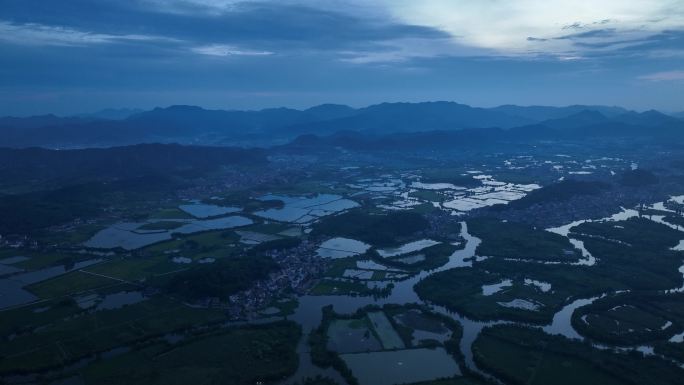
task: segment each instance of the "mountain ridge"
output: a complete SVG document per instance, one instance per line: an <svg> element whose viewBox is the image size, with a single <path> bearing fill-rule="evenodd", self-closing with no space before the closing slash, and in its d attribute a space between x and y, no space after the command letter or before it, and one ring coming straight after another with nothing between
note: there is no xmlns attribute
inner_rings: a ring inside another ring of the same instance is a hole
<svg viewBox="0 0 684 385"><path fill-rule="evenodd" d="M337 104L323 104L306 109L270 108L259 110L213 110L191 105L173 105L135 113L123 119L105 119L89 117L60 117L50 115L22 118L0 118L0 131L6 147L28 147L67 148L106 147L147 143L179 143L184 144L266 146L287 143L301 135L310 134L323 136L342 131L355 131L370 135L497 128L507 130L524 127L516 131L523 137L563 137L562 133L548 130L572 130L588 126L613 123L655 128L665 125L675 126L683 121L656 111L636 112L617 107L576 105L563 107L505 105L492 108L484 108L446 101L413 103L382 103L360 108ZM615 127L605 132L619 133ZM622 127L629 133L634 129Z"/></svg>

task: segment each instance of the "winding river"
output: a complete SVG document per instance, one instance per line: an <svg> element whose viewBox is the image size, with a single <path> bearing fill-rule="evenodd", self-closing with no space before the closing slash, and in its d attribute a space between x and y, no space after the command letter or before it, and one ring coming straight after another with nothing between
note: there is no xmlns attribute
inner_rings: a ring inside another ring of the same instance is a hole
<svg viewBox="0 0 684 385"><path fill-rule="evenodd" d="M322 369L312 364L307 338L310 331L319 326L322 320L322 308L331 304L335 312L342 314L350 314L368 305L403 304L417 303L428 306L432 311L447 315L460 323L463 327L463 337L460 344L460 348L468 368L493 379L493 377L479 369L473 359L472 346L483 327L512 322L503 320L477 321L469 319L457 313L421 300L413 288L417 283L435 273L454 268L471 268L476 257L475 252L481 240L468 233L467 223L461 222L461 236L465 243L464 248L453 252L446 264L433 270L423 271L405 280L396 282L390 294L386 297L350 296L341 295L331 296L314 296L306 295L298 297L298 305L293 314L285 318L301 324L304 334L297 348L300 360L297 372L280 384L289 385L309 377L320 375L329 377L342 384L346 383L339 373L332 368ZM612 293L604 293L588 298L576 299L562 308L554 315L551 323L539 327L548 334L562 335L568 338L580 340L585 339L572 327L571 320L573 312L580 307L585 306L602 297ZM585 249L581 240L573 239L569 229L582 223L595 220L583 220L547 230L567 237L574 246L582 252L582 259L572 264L593 265L597 260ZM653 354L652 347L644 346L618 347L595 344L597 348L621 351L637 350L647 354ZM596 221L622 221L638 215L637 210L623 209L620 213ZM249 321L255 323L269 322L281 318L273 317ZM670 289L670 291L683 291L684 287ZM30 379L33 375L26 375L23 379ZM679 270L684 276L684 266Z"/></svg>
<svg viewBox="0 0 684 385"><path fill-rule="evenodd" d="M460 323L463 327L463 337L460 344L461 352L469 369L491 378L492 376L478 368L473 359L472 346L483 327L513 322L504 320L480 321L471 320L457 313L421 300L413 288L418 282L435 273L454 268L470 268L476 256L475 251L481 240L469 233L466 223L462 222L461 235L465 242L465 247L453 253L446 264L436 269L421 272L405 280L397 282L389 296L381 298L354 296L303 296L299 298L299 304L293 315L286 317L302 325L305 337L299 343L300 366L297 372L290 378L282 382L283 385L291 384L309 377L320 375L331 377L342 384L346 383L334 369L321 369L312 364L306 337L310 331L319 326L322 319L322 307L332 305L335 312L342 314L350 314L368 305L401 304L416 303L426 305L433 311L447 315ZM584 340L583 336L575 330L571 323L572 315L576 309L590 304L596 300L612 293L604 293L588 298L577 299L566 305L555 314L550 324L539 326L545 333L564 336L569 339ZM622 221L639 215L637 210L623 208L622 211L609 217L595 220L583 220L547 230L564 236L582 253L582 259L571 264L592 266L598 261L584 246L583 242L573 238L570 229L582 223L601 221ZM648 355L654 354L652 347L643 345L635 346L611 346L599 344L593 344L596 348L613 350L622 352L636 350ZM684 287L671 289L670 291L681 291ZM684 276L684 265L679 269Z"/></svg>

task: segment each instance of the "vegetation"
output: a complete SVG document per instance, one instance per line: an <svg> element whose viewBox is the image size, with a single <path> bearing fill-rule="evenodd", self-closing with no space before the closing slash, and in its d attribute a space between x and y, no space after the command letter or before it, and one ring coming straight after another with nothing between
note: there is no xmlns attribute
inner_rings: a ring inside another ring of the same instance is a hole
<svg viewBox="0 0 684 385"><path fill-rule="evenodd" d="M618 223L604 222L587 222L572 228L571 232L576 235L587 235L594 238L617 241L621 243L642 249L667 249L677 245L682 237L682 233L669 227L644 218L632 218Z"/></svg>
<svg viewBox="0 0 684 385"><path fill-rule="evenodd" d="M483 291L483 285L494 285L502 282L509 276L500 273L487 271L483 269L452 269L437 273L420 282L414 287L420 298L446 307L471 318L484 320L495 319L506 319L542 323L549 322L556 310L560 309L565 299L562 295L557 293L549 294L541 292L534 286L524 284L523 279L524 273L520 273L520 278L513 276L511 280L511 286L505 286L499 291L486 296ZM537 312L515 307L506 307L499 304L512 301L518 299L523 299L540 307Z"/></svg>
<svg viewBox="0 0 684 385"><path fill-rule="evenodd" d="M278 269L277 265L270 257L258 256L245 256L247 257L222 258L211 264L205 264L177 274L163 287L168 293L192 300L197 300L205 298L216 297L222 300L227 300L229 296L251 286L255 281L266 278L272 272Z"/></svg>
<svg viewBox="0 0 684 385"><path fill-rule="evenodd" d="M2 330L11 330L18 335L10 341L4 341L0 346L0 373L18 373L38 371L62 366L88 356L118 347L142 343L162 334L188 329L196 326L225 321L223 312L209 309L193 309L164 297L155 297L144 301L117 309L92 312L82 310L71 300L61 300L41 305L49 309L43 310L39 304L34 309L17 309L3 312ZM37 308L45 312L29 313Z"/></svg>
<svg viewBox="0 0 684 385"><path fill-rule="evenodd" d="M120 281L98 275L91 274L78 270L76 271L62 275L52 279L44 281L28 286L27 289L41 298L48 298L61 297L69 294L83 292L107 286L115 285L119 285Z"/></svg>
<svg viewBox="0 0 684 385"><path fill-rule="evenodd" d="M111 205L112 201L123 202L127 205L133 205L137 202L150 200L173 189L181 187L178 182L167 177L151 176L150 177L129 179L113 182L92 182L70 185L50 190L0 196L0 210L3 214L0 218L0 234L33 234L42 229L78 219L94 217L101 213L104 208Z"/></svg>
<svg viewBox="0 0 684 385"><path fill-rule="evenodd" d="M424 270L432 270L442 266L448 262L450 257L459 247L446 243L441 243L418 251L401 255L397 257L387 258L383 258L378 255L376 251L372 250L365 254L370 255L372 259L384 265L408 271L414 272ZM402 259L420 255L424 256L423 260L412 263L407 263L400 260Z"/></svg>
<svg viewBox="0 0 684 385"><path fill-rule="evenodd" d="M335 280L331 279L322 279L311 289L310 294L313 295L330 295L373 296L383 297L389 294L393 285L389 284L386 288L382 289L378 288L369 288L364 282L360 281Z"/></svg>
<svg viewBox="0 0 684 385"><path fill-rule="evenodd" d="M298 366L298 357L295 349L301 334L299 327L290 321L271 324L235 328L191 337L176 345L154 344L111 359L99 361L85 369L83 375L86 384L217 384L252 385L256 383L272 383L283 379L293 374Z"/></svg>
<svg viewBox="0 0 684 385"><path fill-rule="evenodd" d="M338 383L331 379L326 377L316 376L318 377L311 378L307 378L301 383L297 383L294 385L339 385Z"/></svg>
<svg viewBox="0 0 684 385"><path fill-rule="evenodd" d="M336 318L332 305L323 308L323 317L320 326L312 331L309 336L308 342L311 349L311 358L314 365L324 368L333 367L340 373L349 385L358 385L358 382L351 372L344 361L334 352L327 350L328 337L327 332L331 322Z"/></svg>
<svg viewBox="0 0 684 385"><path fill-rule="evenodd" d="M659 341L664 342L673 335L684 330L684 294L680 293L667 294L663 293L624 293L603 298L595 301L591 304L577 309L572 316L572 324L579 332L593 340L620 345L634 345Z"/></svg>
<svg viewBox="0 0 684 385"><path fill-rule="evenodd" d="M500 208L503 209L523 209L538 204L544 204L567 201L576 197L587 195L597 195L610 189L610 185L602 182L590 181L580 181L568 179L563 181L545 186L540 189L531 192L521 199L511 202L507 205Z"/></svg>
<svg viewBox="0 0 684 385"><path fill-rule="evenodd" d="M429 223L423 216L417 213L400 211L374 215L359 209L339 215L327 217L315 226L312 235L317 236L337 236L355 239L377 247L385 247L397 245L402 238L408 238L412 235L427 228Z"/></svg>
<svg viewBox="0 0 684 385"><path fill-rule="evenodd" d="M626 171L622 174L619 181L623 186L632 187L641 187L658 183L659 179L653 172L646 170L640 169Z"/></svg>
<svg viewBox="0 0 684 385"><path fill-rule="evenodd" d="M473 345L474 358L478 366L511 384L539 385L552 384L566 385L583 384L670 384L674 385L681 381L681 369L673 364L655 357L645 357L639 353L626 354L596 349L588 345L559 336L549 335L538 329L509 325L500 325L484 329Z"/></svg>
<svg viewBox="0 0 684 385"><path fill-rule="evenodd" d="M549 261L577 260L579 257L566 237L530 226L522 223L504 222L496 219L484 218L477 218L468 221L469 232L482 240L477 249L478 255L495 257Z"/></svg>

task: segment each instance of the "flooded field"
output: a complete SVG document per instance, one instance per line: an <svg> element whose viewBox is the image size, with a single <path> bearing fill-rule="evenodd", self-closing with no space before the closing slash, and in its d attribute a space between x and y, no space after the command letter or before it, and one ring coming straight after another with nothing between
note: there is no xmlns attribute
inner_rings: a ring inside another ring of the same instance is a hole
<svg viewBox="0 0 684 385"><path fill-rule="evenodd" d="M338 195L328 194L321 194L311 197L300 196L266 195L259 198L260 200L267 201L273 200L283 202L284 206L281 208L276 208L254 212L254 214L261 217L282 222L300 223L301 224L308 223L322 217L353 208L359 206L358 203Z"/></svg>
<svg viewBox="0 0 684 385"><path fill-rule="evenodd" d="M383 347L376 337L366 319L339 320L335 320L331 324L328 331L328 349L335 352L342 353L350 353L382 350Z"/></svg>
<svg viewBox="0 0 684 385"><path fill-rule="evenodd" d="M56 266L25 273L21 273L0 279L0 308L1 309L33 302L38 299L36 296L24 289L26 286L63 275L71 271L93 265L102 262L100 258L75 263L74 266Z"/></svg>
<svg viewBox="0 0 684 385"><path fill-rule="evenodd" d="M225 215L241 211L241 208L237 207L231 207L221 206L199 203L194 203L190 204L179 205L179 209L193 216L193 217L202 219L212 217Z"/></svg>
<svg viewBox="0 0 684 385"><path fill-rule="evenodd" d="M527 327L546 336L564 336L568 340L619 354L636 352L660 358L659 345L651 340L620 344L599 342L583 328L619 337L665 336L670 344L682 343L681 322L626 306L584 314L587 307L619 294L635 292L627 285L640 283L640 276L627 268L632 255L627 253L618 271L634 281L611 280L610 285L595 285L598 277L613 277L603 269L615 245L617 257L643 239L628 224L637 219L683 233L662 254L670 258L684 246L684 226L677 225L679 197L621 211L595 220L573 215L564 226L528 226L526 236L499 243L502 254L486 253L484 246L494 238L476 230L481 209L521 200L542 187L517 176L509 180L485 166L459 170L452 178L426 177L411 171L366 175L362 169L338 183L327 183L307 195L301 186L276 194L262 195L266 188L247 199L243 209L195 202L170 209L190 214L169 219L116 223L78 242L83 253L108 251L106 265L82 271L88 280L107 279L112 281L85 283L78 290L68 287L74 282L57 280L53 287L64 292L78 315L122 314L147 307L152 314L173 314L166 320L171 323L177 311L188 315L188 322L158 339L169 342L160 351L182 350L195 335L203 322L187 314L202 310L222 320L202 328L273 324L286 320L301 326L303 333L297 345L297 372L278 383L290 385L321 374L346 384L345 371L313 363L320 351L308 337L322 330L324 350L346 365L361 385L411 383L446 378L469 381L473 372L494 380L498 374L485 365L472 346L489 334L493 326ZM12 292L12 302L0 302L0 308L43 301L50 303L30 310L52 316L56 300L27 286L89 265L22 272L31 259L7 254L0 261L0 290ZM561 158L549 164L562 176L606 174L610 171L597 161L586 165ZM676 276L665 274L658 294L676 294L683 291L684 263L678 263ZM255 269L232 262L267 257L268 273L241 287L241 280ZM458 271L454 278L427 294L417 288L449 271ZM501 206L483 211L492 217L492 228L514 221L497 217ZM654 260L654 270L644 269L647 279L660 274L660 260ZM212 291L215 287L236 282L237 291ZM508 170L517 170L525 161L511 158ZM546 246L536 257L529 250L529 244ZM157 302L172 298L178 302L155 308ZM132 344L127 341L116 346L128 352ZM129 254L121 250L137 250L155 243L152 247ZM456 298L453 302L439 302L440 297ZM640 322L624 321L634 315ZM240 271L239 279L229 272ZM200 285L188 285L194 278Z"/></svg>
<svg viewBox="0 0 684 385"><path fill-rule="evenodd" d="M170 230L141 230L140 228L145 225L153 222L138 222L120 223L112 225L98 232L90 239L83 244L87 247L101 249L108 249L121 248L125 250L133 250L172 239L172 233L189 234L212 230L229 229L249 225L254 223L251 219L241 216L230 216L215 219L197 220L181 220L182 225L176 229Z"/></svg>

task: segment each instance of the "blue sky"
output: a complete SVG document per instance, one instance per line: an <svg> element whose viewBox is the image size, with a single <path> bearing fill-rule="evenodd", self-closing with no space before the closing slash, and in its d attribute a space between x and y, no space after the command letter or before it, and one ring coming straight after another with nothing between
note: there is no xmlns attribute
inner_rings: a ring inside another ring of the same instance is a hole
<svg viewBox="0 0 684 385"><path fill-rule="evenodd" d="M619 105L636 109L684 110L684 0L418 0L316 0L239 1L227 0L0 0L0 115L65 114L88 112L108 107L149 108L174 104L194 104L209 108L246 109L280 106L299 108L329 102L361 106L386 101L450 100L478 106L493 106L501 104L543 105L592 104Z"/></svg>

